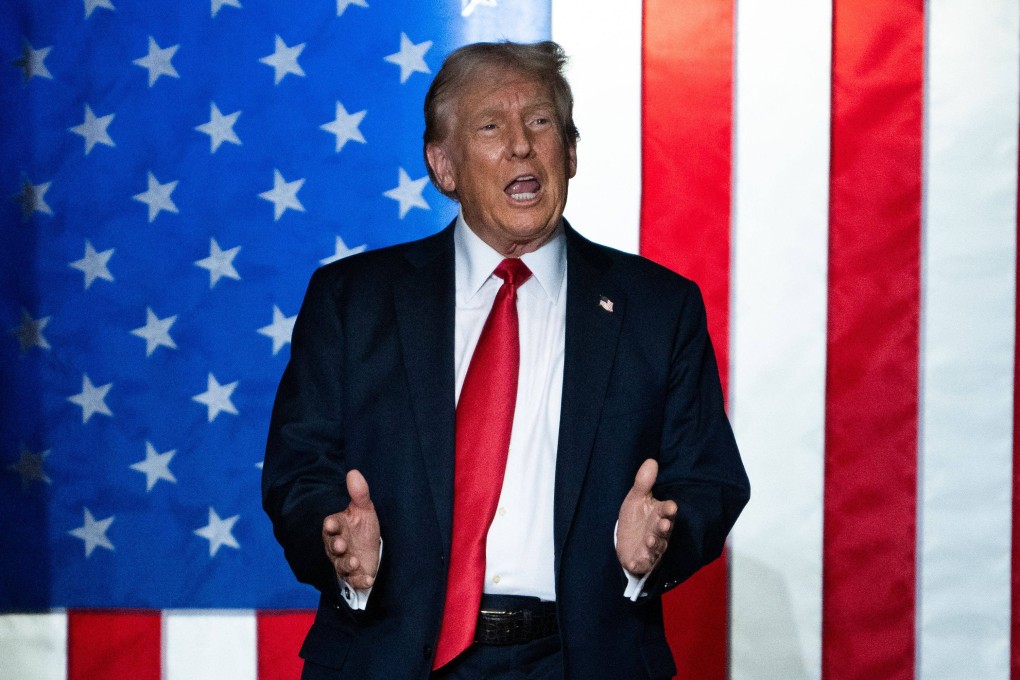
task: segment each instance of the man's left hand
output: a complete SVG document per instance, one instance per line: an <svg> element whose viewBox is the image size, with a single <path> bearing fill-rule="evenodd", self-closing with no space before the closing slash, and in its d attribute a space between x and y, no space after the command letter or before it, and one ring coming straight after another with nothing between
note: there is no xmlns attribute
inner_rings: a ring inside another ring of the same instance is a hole
<svg viewBox="0 0 1020 680"><path fill-rule="evenodd" d="M646 459L639 468L633 485L621 505L617 530L617 556L623 568L636 576L641 576L651 571L656 565L667 547L678 505L672 500L660 501L654 498L651 491L658 474L658 463L653 459Z"/></svg>

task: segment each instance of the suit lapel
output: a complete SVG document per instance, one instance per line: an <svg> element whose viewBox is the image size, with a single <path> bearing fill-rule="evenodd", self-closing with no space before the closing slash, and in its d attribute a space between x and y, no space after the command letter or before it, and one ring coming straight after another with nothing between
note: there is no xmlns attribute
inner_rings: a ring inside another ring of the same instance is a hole
<svg viewBox="0 0 1020 680"><path fill-rule="evenodd" d="M397 320L402 351L407 374L412 408L443 546L450 546L454 465L454 402L455 396L453 355L455 314L454 293L454 252L451 225L441 233L418 244L406 254L412 268L410 273L394 284ZM402 427L402 423L393 423L393 427Z"/></svg>
<svg viewBox="0 0 1020 680"><path fill-rule="evenodd" d="M613 364L626 301L622 292L606 274L611 263L607 256L567 225L567 298L563 389L555 481L554 529L556 569L558 574L563 549L576 508L593 449L594 440Z"/></svg>

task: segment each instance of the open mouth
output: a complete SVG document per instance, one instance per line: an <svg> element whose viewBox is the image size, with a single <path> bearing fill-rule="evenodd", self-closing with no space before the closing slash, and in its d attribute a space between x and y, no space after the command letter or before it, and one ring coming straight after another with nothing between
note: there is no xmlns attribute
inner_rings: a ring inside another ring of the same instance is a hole
<svg viewBox="0 0 1020 680"><path fill-rule="evenodd" d="M513 179L503 191L515 201L528 201L536 198L541 187L540 183L534 175L523 175Z"/></svg>

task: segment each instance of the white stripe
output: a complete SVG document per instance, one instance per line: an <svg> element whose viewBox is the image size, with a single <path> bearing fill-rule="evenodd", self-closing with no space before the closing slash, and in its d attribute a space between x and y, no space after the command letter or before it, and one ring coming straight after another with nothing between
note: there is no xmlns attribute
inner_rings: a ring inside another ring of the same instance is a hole
<svg viewBox="0 0 1020 680"><path fill-rule="evenodd" d="M0 680L65 680L67 673L67 617L65 611L45 614L0 614Z"/></svg>
<svg viewBox="0 0 1020 680"><path fill-rule="evenodd" d="M246 610L168 610L163 613L163 677L167 680L257 680L257 626L254 612Z"/></svg>
<svg viewBox="0 0 1020 680"><path fill-rule="evenodd" d="M561 44L570 59L567 73L575 98L574 118L582 136L578 146L578 172L570 184L566 217L581 233L597 242L631 252L638 251L641 186L641 3L622 3L605 0L554 0L552 4L552 38Z"/></svg>
<svg viewBox="0 0 1020 680"><path fill-rule="evenodd" d="M978 10L969 0L946 0L929 2L923 280L922 316L920 485L917 677L934 680L964 677L1001 680L1010 678L1010 581L1014 316L1020 52L1020 5L1014 0L987 0Z"/></svg>
<svg viewBox="0 0 1020 680"><path fill-rule="evenodd" d="M830 93L831 5L813 0L771 0L738 4L736 35L732 344L730 402L736 436L752 485L752 499L736 526L731 543L731 678L820 678L823 490Z"/></svg>

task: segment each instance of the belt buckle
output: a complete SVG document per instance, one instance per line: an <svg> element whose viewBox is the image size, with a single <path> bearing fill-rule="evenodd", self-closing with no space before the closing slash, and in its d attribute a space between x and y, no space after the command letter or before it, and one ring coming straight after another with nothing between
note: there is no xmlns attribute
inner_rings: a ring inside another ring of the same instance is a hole
<svg viewBox="0 0 1020 680"><path fill-rule="evenodd" d="M504 645L513 644L513 631L515 620L515 612L500 610L487 610L480 610L480 615L486 624L484 628L485 632L484 639L485 644Z"/></svg>
<svg viewBox="0 0 1020 680"><path fill-rule="evenodd" d="M493 610L481 609L479 613L483 615L509 616L515 613L510 611L502 610Z"/></svg>
<svg viewBox="0 0 1020 680"><path fill-rule="evenodd" d="M533 611L527 609L513 610L483 609L479 611L481 622L479 628L476 632L478 641L484 644L501 645L511 645L534 640L537 631L534 627L537 621Z"/></svg>

